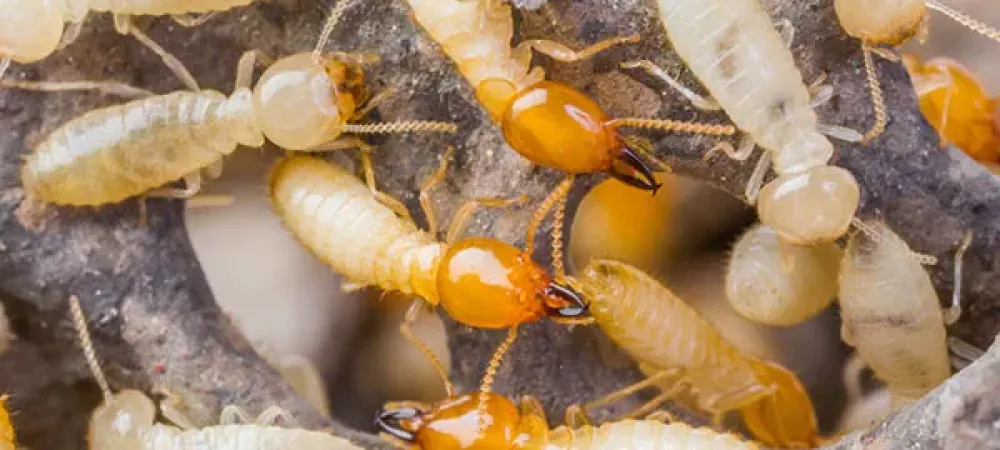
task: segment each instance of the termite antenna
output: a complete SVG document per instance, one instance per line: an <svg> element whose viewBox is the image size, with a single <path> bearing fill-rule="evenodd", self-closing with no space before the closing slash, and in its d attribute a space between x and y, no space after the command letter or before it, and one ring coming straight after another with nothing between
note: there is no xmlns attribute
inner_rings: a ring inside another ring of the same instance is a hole
<svg viewBox="0 0 1000 450"><path fill-rule="evenodd" d="M616 118L608 121L607 125L614 127L627 127L651 129L662 131L670 131L682 133L687 133L707 135L719 135L730 136L736 134L736 128L731 125L708 124L704 123L663 119L621 118Z"/></svg>
<svg viewBox="0 0 1000 450"><path fill-rule="evenodd" d="M927 7L938 11L964 26L982 35L995 41L1000 42L1000 31L967 15L957 11L943 4L936 0L926 0Z"/></svg>
<svg viewBox="0 0 1000 450"><path fill-rule="evenodd" d="M492 358L485 372L480 391L478 407L479 413L479 425L484 429L488 424L485 423L486 417L486 406L488 395L491 392L496 373L505 355L518 337L518 327L515 325L509 328L507 336L497 349Z"/></svg>
<svg viewBox="0 0 1000 450"><path fill-rule="evenodd" d="M945 313L945 322L948 326L954 323L959 319L962 311L961 304L963 270L964 266L964 256L971 244L973 235L971 230L966 232L961 242L954 255L954 276L952 298L952 303Z"/></svg>
<svg viewBox="0 0 1000 450"><path fill-rule="evenodd" d="M875 122L869 130L863 136L862 143L869 144L884 132L887 122L887 115L883 93L874 63L872 55L872 47L866 42L862 43L863 56L871 98L876 116Z"/></svg>
<svg viewBox="0 0 1000 450"><path fill-rule="evenodd" d="M331 34L334 28L349 7L353 4L355 0L340 0L337 4L332 7L330 12L319 36L315 47L312 53L313 59L317 61L321 60L322 52L328 42Z"/></svg>
<svg viewBox="0 0 1000 450"><path fill-rule="evenodd" d="M573 184L575 177L569 174L560 184L555 187L539 206L528 225L525 243L525 249L529 254L533 254L535 246L535 238L540 228L543 221L551 209L559 203L562 199L566 197ZM562 224L556 223L555 227L560 228Z"/></svg>
<svg viewBox="0 0 1000 450"><path fill-rule="evenodd" d="M938 261L936 256L919 253L907 247L903 240L890 241L882 230L877 229L859 218L854 217L850 223L870 240L880 245L890 244L902 246L905 251L909 252L909 256L921 265L930 266L936 265Z"/></svg>
<svg viewBox="0 0 1000 450"><path fill-rule="evenodd" d="M83 312L78 298L74 295L69 298L72 320L77 331L81 347L88 365L92 373L100 388L106 403L110 400L113 394L105 377L101 369L94 350L86 319Z"/></svg>
<svg viewBox="0 0 1000 450"><path fill-rule="evenodd" d="M344 133L367 134L388 134L418 132L428 132L454 134L457 132L457 125L449 122L433 121L399 121L397 122L391 122L364 124L346 124L343 129Z"/></svg>

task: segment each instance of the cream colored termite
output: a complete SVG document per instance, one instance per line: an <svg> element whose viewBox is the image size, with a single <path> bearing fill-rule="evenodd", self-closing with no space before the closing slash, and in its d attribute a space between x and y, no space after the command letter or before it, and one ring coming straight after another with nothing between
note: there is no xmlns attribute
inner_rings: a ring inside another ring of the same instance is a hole
<svg viewBox="0 0 1000 450"><path fill-rule="evenodd" d="M252 91L251 84L257 52L246 52L239 61L234 92L228 97L216 91L179 91L92 111L56 129L26 159L21 173L23 184L29 196L40 201L64 205L98 205L120 201L181 178L187 183L186 188L155 191L154 195L189 198L200 190L202 170L217 176L224 157L241 145L261 147L265 137L283 149L297 151L326 151L355 147L360 148L369 186L378 198L393 202L376 190L367 152L370 148L357 134L428 131L455 133L455 124L439 122L409 121L378 124L359 124L351 123L367 114L383 96L371 96L364 83L363 56L338 53L324 56L323 51L331 30L351 2L342 0L332 10L314 51L285 57L270 65ZM405 208L396 202L390 204L397 212L405 213Z"/></svg>
<svg viewBox="0 0 1000 450"><path fill-rule="evenodd" d="M198 90L198 85L194 78L179 61L134 26L130 17L138 15L171 15L182 26L198 26L217 12L251 4L256 0L124 0L0 0L0 78L11 61L26 63L38 62L76 39L88 14L92 12L108 12L113 13L115 28L120 34L130 34L160 57L170 70L174 72L189 89ZM191 14L203 14L199 17L192 17ZM68 21L69 27L63 28Z"/></svg>
<svg viewBox="0 0 1000 450"><path fill-rule="evenodd" d="M936 0L835 0L834 5L840 24L848 34L862 41L863 56L873 105L876 115L875 122L864 136L866 142L873 141L884 132L888 119L883 93L872 57L875 54L894 62L900 61L898 56L886 48L898 46L916 36L921 43L926 39L928 32L929 16L926 9L937 10L960 24L993 40L1000 42L1000 31L976 20Z"/></svg>
<svg viewBox="0 0 1000 450"><path fill-rule="evenodd" d="M286 412L274 406L265 410L253 424L247 423L247 415L235 406L225 407L220 418L221 425L197 429L189 428L190 421L183 417L177 410L161 405L161 413L174 423L186 427L180 428L155 422L157 408L153 401L140 391L131 389L113 393L100 368L91 340L87 322L76 296L70 298L70 309L87 363L101 388L104 399L91 416L88 433L90 450L224 450L239 448L249 448L275 450L337 450L360 449L348 440L321 432L272 426L280 420L292 421Z"/></svg>
<svg viewBox="0 0 1000 450"><path fill-rule="evenodd" d="M962 258L971 241L971 234L967 234L955 255L955 286L951 305L943 312L930 278L906 243L882 222L871 221L860 224L862 232L856 233L849 239L842 263L839 284L839 297L842 320L842 339L856 348L859 356L887 386L892 395L894 409L915 401L947 379L951 373L945 326L957 320L960 310Z"/></svg>
<svg viewBox="0 0 1000 450"><path fill-rule="evenodd" d="M834 147L824 134L850 141L861 140L860 134L846 128L819 124L812 107L827 100L833 92L827 87L813 89L816 94L813 99L787 46L791 38L791 28L786 27L785 42L757 0L658 0L659 13L674 49L715 99L704 99L688 89L678 90L697 106L704 108L721 107L739 128L747 134L737 151L726 143L716 147L739 161L748 158L757 144L766 149L745 192L751 205L759 199L758 210L761 221L774 229L787 241L798 244L811 244L832 241L847 231L859 203L859 187L851 172L828 164ZM628 68L641 68L677 87L681 85L666 72L648 60L622 64ZM778 177L761 190L760 185L772 158Z"/></svg>
<svg viewBox="0 0 1000 450"><path fill-rule="evenodd" d="M824 310L835 299L837 292L837 279L842 252L834 243L823 243L812 246L800 246L787 243L780 239L775 231L766 225L758 224L745 232L739 239L733 249L726 272L726 296L731 306L741 315L756 322L780 326L789 326L802 322Z"/></svg>

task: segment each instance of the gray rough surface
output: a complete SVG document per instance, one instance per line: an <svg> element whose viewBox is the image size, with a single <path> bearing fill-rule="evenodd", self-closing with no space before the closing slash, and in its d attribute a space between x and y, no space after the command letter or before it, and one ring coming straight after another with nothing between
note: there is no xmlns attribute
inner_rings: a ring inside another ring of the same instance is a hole
<svg viewBox="0 0 1000 450"><path fill-rule="evenodd" d="M304 426L342 430L307 409L226 323L213 300L184 233L178 202L151 201L148 228L136 225L134 201L118 207L58 211L40 234L23 229L12 215L19 200L18 159L42 135L77 114L119 101L92 94L41 94L2 90L0 94L0 243L0 292L20 340L0 362L0 388L14 392L15 423L26 446L49 449L79 448L86 415L97 401L65 316L67 295L80 295L95 327L98 349L116 386L166 387L181 395L197 423L210 423L222 405L234 402L255 412L272 403L288 408ZM984 348L996 335L1000 287L997 283L1000 194L995 178L957 152L938 149L937 138L920 116L903 67L880 61L892 118L886 134L870 147L840 144L834 162L854 171L863 187L862 217L882 217L918 251L943 257L931 273L942 297L952 289L950 254L966 228L976 232L967 260L965 314L951 333ZM334 35L332 49L378 53L383 60L368 72L373 89L392 87L397 93L372 119L428 118L457 121L462 131L452 140L438 136L395 136L376 139L378 181L416 210L416 186L433 169L447 144L459 147L446 184L435 197L442 217L449 218L462 198L527 194L540 201L561 175L531 166L504 145L498 129L490 123L449 61L409 22L402 1L367 1L350 11ZM519 37L551 37L575 46L611 35L642 34L642 44L617 49L585 63L558 66L538 57L553 78L583 88L616 116L662 116L723 121L724 115L699 113L673 95L658 95L662 86L640 76L634 79L614 70L618 61L642 55L684 74L687 83L697 87L670 50L649 0L548 1L551 11L519 12ZM639 373L592 328L567 329L544 321L523 327L517 344L499 374L496 390L508 394L530 393L541 398L554 419L565 407L634 381ZM310 49L325 8L320 2L279 0L226 13L197 29L182 29L163 19L147 21L149 34L185 62L204 87L230 92L238 54L251 47L278 56ZM857 43L844 36L835 23L830 0L766 1L772 14L793 20L799 35L793 50L808 81L825 71L839 95L819 111L822 121L864 130L872 117ZM106 16L93 20L77 43L34 67L16 67L13 74L50 80L115 79L165 93L180 86L148 51L129 39L115 35ZM868 436L907 436L929 447L940 447L954 427L986 434L1000 415L966 379L997 384L996 351L936 394ZM658 142L658 154L680 173L704 179L734 194L742 191L752 165L718 159L707 164L700 157L712 144L707 138L667 137ZM457 388L475 389L500 334L473 330L448 322ZM520 243L530 207L480 215L468 232ZM937 412L945 393L974 413L949 421L916 418ZM576 200L597 177L580 182ZM361 442L373 443L365 435L352 435Z"/></svg>

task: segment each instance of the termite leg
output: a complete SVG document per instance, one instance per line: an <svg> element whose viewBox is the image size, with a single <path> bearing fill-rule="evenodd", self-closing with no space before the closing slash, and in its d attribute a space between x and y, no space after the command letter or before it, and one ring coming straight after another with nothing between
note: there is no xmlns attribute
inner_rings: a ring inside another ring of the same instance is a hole
<svg viewBox="0 0 1000 450"><path fill-rule="evenodd" d="M189 90L195 91L199 91L200 88L195 78L179 60L142 32L132 23L130 15L124 14L115 14L114 19L115 29L121 34L130 34L134 37L142 44L159 56L164 64L172 71Z"/></svg>
<svg viewBox="0 0 1000 450"><path fill-rule="evenodd" d="M541 53L561 62L575 62L591 58L597 54L614 46L619 45L638 42L641 38L637 35L622 37L611 37L598 42L578 51L571 48L561 43L549 40L536 39L524 41L518 45L516 51L524 51L523 48L529 48Z"/></svg>
<svg viewBox="0 0 1000 450"><path fill-rule="evenodd" d="M425 306L425 301L417 298L408 309L400 326L400 333L427 358L434 370L442 380L448 397L452 396L454 391L443 364L426 343L419 339L412 331L412 325L417 319L421 310Z"/></svg>
<svg viewBox="0 0 1000 450"><path fill-rule="evenodd" d="M664 410L660 410L651 413L644 418L644 420L659 421L657 422L669 423L678 422L677 418L672 414L668 411Z"/></svg>
<svg viewBox="0 0 1000 450"><path fill-rule="evenodd" d="M953 94L956 90L955 86L956 86L954 79L949 71L944 71L945 83L945 95L944 104L941 112L940 119L941 125L939 131L940 146L944 147L948 144L945 136L948 123L951 102Z"/></svg>
<svg viewBox="0 0 1000 450"><path fill-rule="evenodd" d="M729 142L719 142L703 156L703 160L707 161L713 158L717 153L722 152L731 159L738 161L744 161L750 157L756 147L756 143L749 134L745 134L741 139L739 144L739 148L735 149Z"/></svg>
<svg viewBox="0 0 1000 450"><path fill-rule="evenodd" d="M648 415L668 401L680 394L685 387L684 383L676 383L672 386L659 394L639 407L635 409L625 416L628 418L640 418Z"/></svg>
<svg viewBox="0 0 1000 450"><path fill-rule="evenodd" d="M564 416L564 423L570 428L576 429L591 425L591 422L582 406L576 404L572 404L566 410Z"/></svg>
<svg viewBox="0 0 1000 450"><path fill-rule="evenodd" d="M292 428L299 428L299 426L295 420L289 412L280 407L272 405L264 410L257 418L254 423L261 426L274 426L280 423L282 423Z"/></svg>
<svg viewBox="0 0 1000 450"><path fill-rule="evenodd" d="M848 358L843 370L843 381L847 397L849 403L853 403L857 401L861 398L863 392L862 387L862 378L865 370L868 366L860 357L855 350Z"/></svg>
<svg viewBox="0 0 1000 450"><path fill-rule="evenodd" d="M745 194L748 204L752 206L755 204L761 188L762 187L764 178L771 164L772 156L771 151L763 151L761 156L751 175L745 190Z"/></svg>
<svg viewBox="0 0 1000 450"><path fill-rule="evenodd" d="M846 142L855 143L862 142L865 136L855 130L845 127L819 123L821 124L817 124L817 131L826 136L831 137Z"/></svg>
<svg viewBox="0 0 1000 450"><path fill-rule="evenodd" d="M639 60L621 63L620 67L624 69L641 69L650 75L663 81L683 96L694 106L699 109L709 111L713 111L722 110L721 106L718 102L711 98L700 95L683 85L666 71L651 61L647 60Z"/></svg>
<svg viewBox="0 0 1000 450"><path fill-rule="evenodd" d="M951 325L958 321L962 313L961 300L962 293L961 289L963 273L964 257L972 241L972 231L967 231L959 245L954 257L954 276L952 298L952 303L950 307L945 308L943 316L946 325Z"/></svg>
<svg viewBox="0 0 1000 450"><path fill-rule="evenodd" d="M925 14L922 19L918 27L915 37L918 43L922 45L926 43L929 37L930 31L930 14Z"/></svg>
<svg viewBox="0 0 1000 450"><path fill-rule="evenodd" d="M82 17L80 21L71 22L67 25L65 30L57 47L57 50L61 50L76 41L80 34L82 29L84 21Z"/></svg>
<svg viewBox="0 0 1000 450"><path fill-rule="evenodd" d="M877 138L884 132L888 118L883 93L877 71L873 60L871 46L866 42L862 42L862 48L863 56L871 98L876 116L874 124L864 135L863 143L869 144Z"/></svg>
<svg viewBox="0 0 1000 450"><path fill-rule="evenodd" d="M560 184L555 187L543 201L534 214L527 228L525 244L525 252L533 253L535 247L534 242L537 234L545 217L547 216L549 211L566 197L574 181L575 177L571 174L566 177ZM556 223L554 227L562 227L563 224Z"/></svg>
<svg viewBox="0 0 1000 450"><path fill-rule="evenodd" d="M478 198L469 200L462 204L456 212L453 217L446 234L445 242L449 244L454 243L462 231L467 227L468 223L476 209L480 207L500 208L501 209L510 207L518 204L525 203L528 199L527 195L523 195L513 198Z"/></svg>
<svg viewBox="0 0 1000 450"><path fill-rule="evenodd" d="M588 411L604 405L616 402L637 392L655 386L664 381L671 378L678 378L684 371L678 368L661 370L643 380L621 389L612 392L600 398L589 403L584 406L584 411Z"/></svg>
<svg viewBox="0 0 1000 450"><path fill-rule="evenodd" d="M305 150L303 151L312 152L319 152L334 151L355 148L360 149L360 157L364 174L365 181L373 196L381 203L401 217L412 220L409 211L403 203L397 199L379 190L375 181L374 166L371 160L370 155L373 150L371 146L356 136L341 136L333 140Z"/></svg>
<svg viewBox="0 0 1000 450"><path fill-rule="evenodd" d="M874 46L870 46L868 50L873 54L877 56L890 62L898 63L901 59L893 50L881 47Z"/></svg>
<svg viewBox="0 0 1000 450"><path fill-rule="evenodd" d="M217 15L217 12L210 12L202 14L180 14L172 15L171 18L178 24L184 27L196 27L202 25Z"/></svg>
<svg viewBox="0 0 1000 450"><path fill-rule="evenodd" d="M776 27L786 48L790 48L794 41L795 34L796 30L794 26L790 20L786 18L779 21L775 24Z"/></svg>
<svg viewBox="0 0 1000 450"><path fill-rule="evenodd" d="M236 405L227 405L221 412L219 418L219 425L225 426L234 425L243 425L252 423L250 415L242 408Z"/></svg>
<svg viewBox="0 0 1000 450"><path fill-rule="evenodd" d="M3 79L2 78L9 67L12 60L10 57L2 57L4 58L0 58L0 79Z"/></svg>
<svg viewBox="0 0 1000 450"><path fill-rule="evenodd" d="M244 52L239 59L237 67L237 73L234 85L235 91L243 88L252 89L253 77L253 73L257 62L260 61L262 64L269 65L273 63L273 59L257 49Z"/></svg>
<svg viewBox="0 0 1000 450"><path fill-rule="evenodd" d="M436 170L422 182L419 192L419 201L428 226L428 230L432 235L437 236L438 230L438 224L435 211L432 202L432 192L435 186L445 179L449 161L455 151L455 146L449 146L441 157L441 162Z"/></svg>
<svg viewBox="0 0 1000 450"><path fill-rule="evenodd" d="M65 82L29 81L15 80L7 78L0 78L0 87L4 87L28 90L48 92L75 91L96 91L104 95L111 95L129 98L140 98L154 95L153 92L123 83L106 81L83 81ZM4 65L0 62L0 66Z"/></svg>
<svg viewBox="0 0 1000 450"><path fill-rule="evenodd" d="M170 188L153 190L147 193L146 196L151 197L160 197L182 199L188 199L193 197L201 190L201 176L200 172L195 172L183 177L186 185L184 189L178 189Z"/></svg>

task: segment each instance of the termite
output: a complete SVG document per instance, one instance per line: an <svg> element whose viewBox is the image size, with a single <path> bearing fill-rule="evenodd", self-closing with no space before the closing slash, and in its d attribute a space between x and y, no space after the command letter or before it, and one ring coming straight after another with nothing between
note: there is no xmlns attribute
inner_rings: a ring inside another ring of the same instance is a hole
<svg viewBox="0 0 1000 450"><path fill-rule="evenodd" d="M254 90L250 89L257 51L246 52L239 60L234 92L228 98L216 91L179 91L93 111L73 120L51 133L26 159L21 173L23 185L30 196L45 202L63 205L98 205L116 202L181 178L186 182L186 189L172 189L156 194L184 198L192 197L201 187L201 169L213 175L219 174L223 158L241 145L261 147L265 137L283 149L298 151L325 151L356 147L363 149L362 159L367 168L371 163L365 153L370 147L354 134L420 131L455 132L455 125L450 123L414 121L368 124L350 123L367 114L378 101L366 89L360 55L335 54L327 57L322 54L331 30L351 2L342 0L333 9L313 52L297 54L280 59L265 71ZM369 187L377 193L374 182L369 175Z"/></svg>
<svg viewBox="0 0 1000 450"><path fill-rule="evenodd" d="M501 0L407 0L415 20L454 62L474 90L478 100L502 131L509 146L535 164L573 174L603 172L640 189L655 191L660 187L653 175L654 170L664 169L665 165L653 156L648 141L620 134L621 126L712 135L732 135L736 130L731 126L669 120L627 118L610 118L598 104L584 93L564 83L546 80L544 69L529 67L533 50L563 62L574 62L587 59L613 46L638 41L638 36L609 38L577 51L557 42L537 39L527 40L512 49L513 23L510 6Z"/></svg>
<svg viewBox="0 0 1000 450"><path fill-rule="evenodd" d="M393 402L386 405L379 413L376 423L384 437L399 448L414 449L455 449L484 450L519 449L548 450L586 450L635 448L654 449L725 450L755 450L759 447L732 434L719 433L707 428L693 428L683 423L667 423L657 420L625 420L606 423L596 427L582 422L549 430L542 405L531 396L524 396L517 405L507 397L496 394L475 393L450 397L433 405L427 405L415 402Z"/></svg>
<svg viewBox="0 0 1000 450"><path fill-rule="evenodd" d="M6 395L0 395L0 450L15 450L15 446L16 438L15 433L6 404L8 396Z"/></svg>
<svg viewBox="0 0 1000 450"><path fill-rule="evenodd" d="M818 442L816 417L810 398L795 374L780 366L744 353L723 338L716 329L673 293L657 281L634 267L616 261L596 260L591 262L573 282L590 302L591 315L609 338L631 354L649 378L589 404L585 409L611 402L647 387L660 386L664 392L635 411L632 416L649 411L687 391L694 397L696 408L714 415L717 420L726 412L739 411L752 435L766 444L778 446L814 446Z"/></svg>
<svg viewBox="0 0 1000 450"><path fill-rule="evenodd" d="M871 97L876 115L875 123L865 134L865 140L870 142L880 136L884 130L888 119L882 91L872 56L873 53L892 61L898 61L898 57L883 47L895 47L916 36L921 41L926 39L928 33L929 17L926 9L936 10L968 28L1000 43L1000 31L959 12L936 0L899 0L872 2L867 0L835 0L834 5L841 26L849 35L862 41L863 55Z"/></svg>
<svg viewBox="0 0 1000 450"><path fill-rule="evenodd" d="M806 320L827 308L837 295L837 279L842 251L833 243L823 243L812 246L800 246L784 242L773 229L759 223L745 232L738 240L733 249L726 272L725 292L730 305L741 315L756 322L780 326L790 326Z"/></svg>
<svg viewBox="0 0 1000 450"><path fill-rule="evenodd" d="M160 413L182 428L155 422L157 408L152 399L140 391L131 389L113 393L100 367L91 340L87 323L78 299L74 295L70 300L70 310L87 363L103 394L103 400L91 416L88 432L89 450L185 450L189 449L220 450L240 448L263 448L275 450L318 450L361 449L345 439L326 433L301 429L292 429L273 426L278 420L291 421L288 413L276 407L268 408L251 424L247 423L247 414L233 405L224 408L220 419L221 425L194 429L178 410L161 403Z"/></svg>
<svg viewBox="0 0 1000 450"><path fill-rule="evenodd" d="M878 221L858 222L862 232L856 233L849 239L841 267L839 282L839 298L842 321L841 335L846 344L856 347L859 356L887 386L893 397L893 408L897 409L918 399L948 378L951 372L945 326L956 321L960 313L961 283L964 254L971 242L971 234L966 234L955 254L955 280L951 306L943 313L929 276L906 243L883 223Z"/></svg>
<svg viewBox="0 0 1000 450"><path fill-rule="evenodd" d="M29 0L0 0L0 78L12 61L23 63L37 62L74 41L79 34L86 18L90 12L109 12L113 14L115 30L124 35L130 34L160 57L169 69L173 71L184 84L195 91L199 88L195 79L177 59L136 28L131 19L134 15L171 15L177 23L189 27L198 26L216 13L251 4L256 0L207 0L201 1L171 0L67 0L51 1ZM191 14L202 14L193 18ZM69 27L63 28L68 21Z"/></svg>
<svg viewBox="0 0 1000 450"><path fill-rule="evenodd" d="M959 62L949 58L936 58L923 63L913 55L903 55L903 61L909 73L918 97L920 108L924 116L940 135L942 147L950 142L977 161L989 163L1000 163L1000 130L996 123L998 102L990 96L975 74Z"/></svg>
<svg viewBox="0 0 1000 450"><path fill-rule="evenodd" d="M729 143L721 143L714 148L738 160L744 160L752 154L756 144L765 149L745 192L749 204L757 203L761 221L774 229L788 242L805 245L834 240L846 232L857 209L860 197L859 187L853 175L843 168L827 165L835 149L824 134L851 141L861 140L860 134L842 127L819 124L813 108L828 99L833 90L817 87L813 99L787 46L791 41L791 34L779 35L766 12L757 0L658 0L659 14L674 49L714 98L707 99L688 89L651 61L635 61L622 64L622 68L640 68L665 81L701 109L723 109L745 136L737 151ZM772 157L778 177L760 189L763 179Z"/></svg>
<svg viewBox="0 0 1000 450"><path fill-rule="evenodd" d="M320 259L354 286L373 285L385 290L418 295L421 299L412 304L400 329L404 336L427 355L442 378L447 378L442 365L410 330L410 325L418 316L422 304L442 307L454 320L473 327L491 329L509 328L508 337L491 364L495 366L516 337L517 325L546 317L570 323L586 315L586 304L576 291L549 276L544 269L532 261L530 253L496 239L458 236L477 206L503 207L513 202L503 199L473 199L461 207L450 225L444 242L438 241L433 233L438 228L434 213L430 206L430 191L444 177L452 147L442 159L441 167L421 186L420 198L431 232L422 231L409 219L398 215L372 195L360 180L346 170L316 158L297 156L281 160L271 172L268 192L274 208L292 234Z"/></svg>

